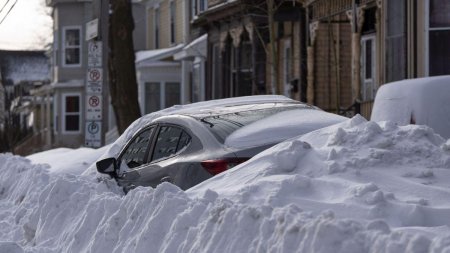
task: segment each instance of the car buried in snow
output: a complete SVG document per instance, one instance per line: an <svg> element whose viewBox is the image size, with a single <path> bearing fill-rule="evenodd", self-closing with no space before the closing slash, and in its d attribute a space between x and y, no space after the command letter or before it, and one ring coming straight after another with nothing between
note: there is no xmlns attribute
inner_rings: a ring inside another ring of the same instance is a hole
<svg viewBox="0 0 450 253"><path fill-rule="evenodd" d="M101 160L96 163L97 171L112 176L126 191L138 186L149 186L154 187L163 182L170 182L183 189L187 189L209 178L249 159L264 150L287 139L310 132L317 129L341 122L348 118L326 112L316 107L281 96L252 96L217 100L196 103L172 109L166 109L157 113L152 119L138 127L134 126L135 130L131 138L122 145L121 150L116 156Z"/></svg>
<svg viewBox="0 0 450 253"><path fill-rule="evenodd" d="M378 90L375 98L371 116L371 121L389 121L399 125L417 124L418 125L426 125L432 128L434 132L440 135L445 139L450 138L450 75L437 76L411 79L384 84Z"/></svg>

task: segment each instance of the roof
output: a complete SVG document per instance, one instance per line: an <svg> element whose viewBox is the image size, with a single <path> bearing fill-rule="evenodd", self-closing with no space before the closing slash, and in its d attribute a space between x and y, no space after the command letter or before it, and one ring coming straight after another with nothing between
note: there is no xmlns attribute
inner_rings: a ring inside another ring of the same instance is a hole
<svg viewBox="0 0 450 253"><path fill-rule="evenodd" d="M138 64L143 62L152 61L157 61L162 60L173 55L178 52L183 48L184 44L180 44L178 45L173 47L160 49L150 50L140 51L136 52L136 58L135 62Z"/></svg>
<svg viewBox="0 0 450 253"><path fill-rule="evenodd" d="M206 58L207 56L207 42L208 36L209 35L205 34L201 36L192 41L191 43L186 46L179 52L174 55L174 59L177 60L183 60L191 58L198 57Z"/></svg>

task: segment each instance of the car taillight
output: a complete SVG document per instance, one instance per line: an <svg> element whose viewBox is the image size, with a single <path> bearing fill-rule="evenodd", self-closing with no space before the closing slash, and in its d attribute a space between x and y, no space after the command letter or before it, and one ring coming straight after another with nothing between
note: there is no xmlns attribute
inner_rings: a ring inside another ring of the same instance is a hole
<svg viewBox="0 0 450 253"><path fill-rule="evenodd" d="M216 175L235 166L248 160L250 158L224 158L226 159L208 160L202 161L201 164L207 171L213 175Z"/></svg>

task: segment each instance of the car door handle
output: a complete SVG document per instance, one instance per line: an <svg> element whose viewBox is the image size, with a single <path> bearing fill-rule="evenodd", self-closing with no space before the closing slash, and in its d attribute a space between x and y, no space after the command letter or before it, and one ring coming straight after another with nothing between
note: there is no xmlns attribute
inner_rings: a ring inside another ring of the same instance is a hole
<svg viewBox="0 0 450 253"><path fill-rule="evenodd" d="M162 183L163 182L167 182L172 183L172 181L170 177L168 176L161 178L160 182Z"/></svg>

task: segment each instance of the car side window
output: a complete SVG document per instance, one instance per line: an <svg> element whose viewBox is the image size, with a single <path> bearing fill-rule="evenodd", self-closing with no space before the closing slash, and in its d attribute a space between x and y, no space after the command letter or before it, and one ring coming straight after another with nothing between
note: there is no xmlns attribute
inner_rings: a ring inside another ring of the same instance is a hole
<svg viewBox="0 0 450 253"><path fill-rule="evenodd" d="M179 128L174 126L162 126L159 131L152 157L151 161L153 161L168 157L173 155L180 151L190 143L191 138L186 132Z"/></svg>
<svg viewBox="0 0 450 253"><path fill-rule="evenodd" d="M136 136L131 142L127 148L123 153L121 158L121 162L125 162L126 165L130 168L137 167L145 163L146 159L146 155L149 148L149 143L153 132L156 127L152 127L145 130Z"/></svg>

